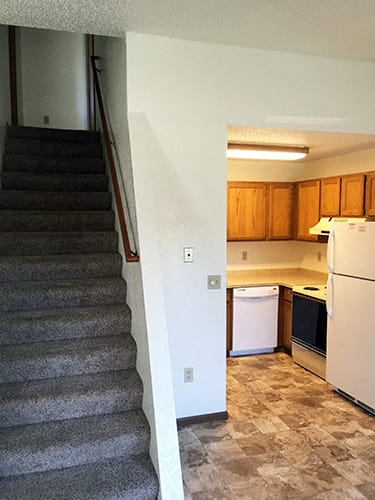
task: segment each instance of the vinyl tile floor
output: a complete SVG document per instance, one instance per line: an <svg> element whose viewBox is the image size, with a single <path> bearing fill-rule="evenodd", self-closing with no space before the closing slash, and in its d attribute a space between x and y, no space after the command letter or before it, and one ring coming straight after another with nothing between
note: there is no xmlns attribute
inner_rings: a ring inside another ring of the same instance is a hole
<svg viewBox="0 0 375 500"><path fill-rule="evenodd" d="M375 500L375 418L335 393L327 383L295 364L286 353L227 359L227 409L230 417L226 421L197 424L184 427L179 431L180 449L186 500L220 500L247 499L251 500L286 499L314 499L331 500L362 499Z"/></svg>

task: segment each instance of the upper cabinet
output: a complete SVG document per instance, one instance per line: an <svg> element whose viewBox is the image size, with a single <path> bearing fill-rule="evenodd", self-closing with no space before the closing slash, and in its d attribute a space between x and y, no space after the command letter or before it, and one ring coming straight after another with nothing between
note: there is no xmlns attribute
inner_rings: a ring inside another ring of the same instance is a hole
<svg viewBox="0 0 375 500"><path fill-rule="evenodd" d="M267 184L256 182L229 182L227 193L227 240L233 241L266 240L266 234L267 191Z"/></svg>
<svg viewBox="0 0 375 500"><path fill-rule="evenodd" d="M269 202L268 225L268 239L273 240L293 239L293 207L294 185L293 183L269 183Z"/></svg>
<svg viewBox="0 0 375 500"><path fill-rule="evenodd" d="M364 213L364 202L365 174L356 174L354 175L349 175L341 177L341 204L340 215L351 217L362 216Z"/></svg>
<svg viewBox="0 0 375 500"><path fill-rule="evenodd" d="M315 180L313 181L308 181L297 183L297 206L296 229L296 237L298 240L313 241L318 241L318 236L309 234L309 229L319 221L320 211L320 180Z"/></svg>
<svg viewBox="0 0 375 500"><path fill-rule="evenodd" d="M332 177L330 178L325 178L321 179L320 208L320 216L325 217L340 216L340 206L341 184L341 177Z"/></svg>
<svg viewBox="0 0 375 500"><path fill-rule="evenodd" d="M375 172L371 173L366 176L366 194L365 198L366 200L366 204L365 211L367 216L375 216Z"/></svg>

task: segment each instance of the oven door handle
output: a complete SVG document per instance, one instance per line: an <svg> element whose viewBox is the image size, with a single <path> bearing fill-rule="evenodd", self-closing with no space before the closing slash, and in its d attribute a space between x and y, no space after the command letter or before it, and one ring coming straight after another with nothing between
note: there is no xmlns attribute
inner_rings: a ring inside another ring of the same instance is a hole
<svg viewBox="0 0 375 500"><path fill-rule="evenodd" d="M333 303L334 285L333 287L334 281L333 282L334 277L333 274L329 274L329 276L327 282L327 287L326 306L327 314L329 318L333 318Z"/></svg>

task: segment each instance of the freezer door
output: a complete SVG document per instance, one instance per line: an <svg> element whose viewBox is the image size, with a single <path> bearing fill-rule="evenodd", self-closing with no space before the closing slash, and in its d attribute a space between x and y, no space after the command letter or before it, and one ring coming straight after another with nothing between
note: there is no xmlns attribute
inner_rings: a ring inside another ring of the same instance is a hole
<svg viewBox="0 0 375 500"><path fill-rule="evenodd" d="M328 244L327 257L329 272L348 276L361 277L361 278L375 280L375 222L363 222L359 223L337 222L333 222Z"/></svg>
<svg viewBox="0 0 375 500"><path fill-rule="evenodd" d="M341 276L332 275L328 283L328 290L327 294L330 298L330 312L327 324L327 350L326 373L327 381L359 401L375 409L375 315L373 309L375 302L375 282Z"/></svg>

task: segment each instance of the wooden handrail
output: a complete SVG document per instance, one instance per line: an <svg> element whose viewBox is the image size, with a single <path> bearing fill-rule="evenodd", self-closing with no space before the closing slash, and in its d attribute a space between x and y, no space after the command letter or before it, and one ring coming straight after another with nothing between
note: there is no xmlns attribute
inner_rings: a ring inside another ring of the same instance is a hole
<svg viewBox="0 0 375 500"><path fill-rule="evenodd" d="M139 262L139 257L136 252L131 250L126 223L119 185L112 150L111 140L102 97L99 80L98 78L96 64L97 56L91 56L91 63L97 100L101 119L106 150L109 166L113 188L118 215L120 228L126 260L128 262Z"/></svg>
<svg viewBox="0 0 375 500"><path fill-rule="evenodd" d="M17 90L17 74L16 51L16 41L15 26L8 26L8 40L9 62L10 93L11 115L11 124L17 127L18 123L18 113Z"/></svg>

